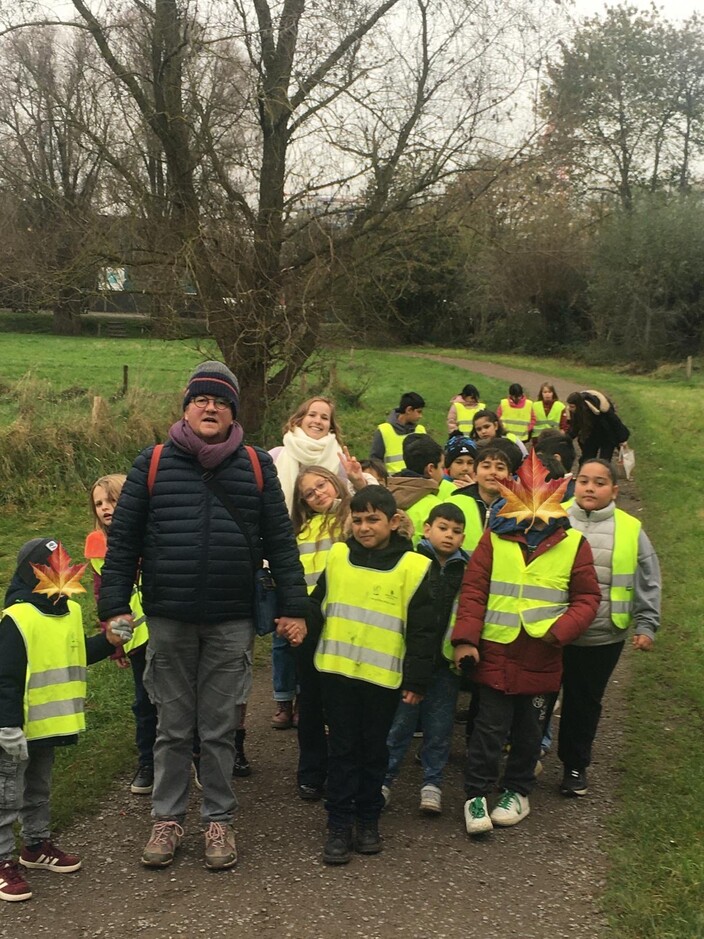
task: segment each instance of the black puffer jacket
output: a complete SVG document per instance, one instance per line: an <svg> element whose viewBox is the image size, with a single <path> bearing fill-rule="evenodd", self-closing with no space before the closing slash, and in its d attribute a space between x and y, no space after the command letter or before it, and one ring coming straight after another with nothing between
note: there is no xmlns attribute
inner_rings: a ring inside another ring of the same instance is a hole
<svg viewBox="0 0 704 939"><path fill-rule="evenodd" d="M130 595L141 557L142 597L145 614L189 622L211 623L252 616L252 566L247 542L234 520L202 480L203 469L195 458L169 441L163 449L151 497L147 485L152 448L147 448L137 458L128 475L114 514L102 577L99 613L101 621L128 612ZM276 580L280 615L303 618L308 610L307 591L293 531L274 466L267 452L257 449L264 482L263 493L259 494L252 465L243 445L213 473L238 508L255 544L260 536L262 551Z"/></svg>

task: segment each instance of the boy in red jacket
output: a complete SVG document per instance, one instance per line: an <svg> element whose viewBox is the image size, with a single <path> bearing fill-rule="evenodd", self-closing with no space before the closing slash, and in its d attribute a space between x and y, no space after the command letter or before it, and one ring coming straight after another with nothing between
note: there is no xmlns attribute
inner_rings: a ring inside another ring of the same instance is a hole
<svg viewBox="0 0 704 939"><path fill-rule="evenodd" d="M562 648L587 630L597 612L600 596L591 550L585 538L571 526L559 502L566 484L559 480L545 482L546 470L533 453L518 472L518 480L500 485L503 498L492 505L489 527L477 545L464 576L452 642L457 666L466 658L474 660L473 681L481 685L478 710L469 745L465 775L466 802L464 811L467 833L474 835L522 821L530 812L528 796L534 786L541 741L540 711L545 694L559 691L562 671ZM501 784L502 794L490 815L486 797L496 787L503 744L510 734L511 746Z"/></svg>

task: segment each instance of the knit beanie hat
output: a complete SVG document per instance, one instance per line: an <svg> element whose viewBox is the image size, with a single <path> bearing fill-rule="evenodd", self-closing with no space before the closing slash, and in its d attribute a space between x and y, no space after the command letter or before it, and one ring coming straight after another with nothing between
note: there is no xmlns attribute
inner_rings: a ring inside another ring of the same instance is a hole
<svg viewBox="0 0 704 939"><path fill-rule="evenodd" d="M190 376L185 393L183 404L184 410L193 398L202 395L222 398L228 402L232 411L233 417L236 417L239 405L239 384L236 377L230 369L222 363L215 361L207 361L200 364Z"/></svg>
<svg viewBox="0 0 704 939"><path fill-rule="evenodd" d="M464 436L456 436L449 439L445 448L445 461L444 459L445 470L449 469L454 460L463 455L469 455L475 457L477 450L475 442L471 438Z"/></svg>
<svg viewBox="0 0 704 939"><path fill-rule="evenodd" d="M51 538L35 538L25 543L19 550L17 560L17 573L29 587L38 582L31 565L34 564L45 564L54 550L58 547L58 541Z"/></svg>

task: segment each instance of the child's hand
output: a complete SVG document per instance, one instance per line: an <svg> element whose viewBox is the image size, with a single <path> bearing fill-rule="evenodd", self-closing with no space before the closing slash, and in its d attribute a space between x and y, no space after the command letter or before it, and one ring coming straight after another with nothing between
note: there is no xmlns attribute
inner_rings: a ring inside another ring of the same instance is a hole
<svg viewBox="0 0 704 939"><path fill-rule="evenodd" d="M4 727L0 729L0 747L13 761L24 761L28 759L28 750L26 737L21 727Z"/></svg>
<svg viewBox="0 0 704 939"><path fill-rule="evenodd" d="M356 491L363 488L367 485L360 462L353 456L351 456L348 448L344 445L342 452L338 452L339 459L347 477L350 481Z"/></svg>
<svg viewBox="0 0 704 939"><path fill-rule="evenodd" d="M301 644L307 633L306 623L304 618L279 617L274 620L277 626L276 630L277 634L282 636L288 640L291 645L296 646Z"/></svg>
<svg viewBox="0 0 704 939"><path fill-rule="evenodd" d="M462 659L469 658L475 663L480 661L479 651L477 647L468 643L455 646L454 653L454 663L457 668L462 668Z"/></svg>
<svg viewBox="0 0 704 939"><path fill-rule="evenodd" d="M113 646L119 646L130 640L132 636L134 625L134 617L130 614L122 614L107 621L106 628L106 637Z"/></svg>
<svg viewBox="0 0 704 939"><path fill-rule="evenodd" d="M642 651L651 651L653 644L653 640L649 637L645 635L634 635L632 638L632 645L634 649Z"/></svg>
<svg viewBox="0 0 704 939"><path fill-rule="evenodd" d="M403 702L409 705L417 705L423 700L423 695L413 692L404 690L402 693L401 698Z"/></svg>

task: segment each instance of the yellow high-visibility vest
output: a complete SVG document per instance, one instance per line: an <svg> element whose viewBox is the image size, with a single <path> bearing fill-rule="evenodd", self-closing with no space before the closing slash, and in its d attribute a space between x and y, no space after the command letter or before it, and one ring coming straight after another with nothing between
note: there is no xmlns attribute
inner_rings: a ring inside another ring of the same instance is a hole
<svg viewBox="0 0 704 939"><path fill-rule="evenodd" d="M433 493L428 493L415 503L404 510L411 520L413 524L414 531L411 539L414 547L416 547L423 536L423 531L424 525L432 509L441 502L437 494Z"/></svg>
<svg viewBox="0 0 704 939"><path fill-rule="evenodd" d="M635 575L638 563L638 544L641 527L641 521L617 508L614 514L614 542L612 556L612 579L610 591L611 618L618 628L625 629L630 626L632 619L633 596Z"/></svg>
<svg viewBox="0 0 704 939"><path fill-rule="evenodd" d="M429 559L410 551L403 554L393 569L382 571L352 565L349 558L349 549L343 542L331 546L326 569L326 594L322 607L325 623L314 659L316 668L322 672L337 674L393 689L399 688L402 681L406 623L409 606L431 563Z"/></svg>
<svg viewBox="0 0 704 939"><path fill-rule="evenodd" d="M403 441L408 434L399 434L389 422L383 422L377 426L382 436L384 447L384 463L389 474L392 475L401 471L406 467L403 457ZM423 425L418 424L413 432L425 435L426 431Z"/></svg>
<svg viewBox="0 0 704 939"><path fill-rule="evenodd" d="M583 536L575 529L568 529L563 540L527 564L519 543L503 539L492 532L491 537L493 556L491 581L481 638L495 642L508 644L517 638L522 627L531 637L539 638L545 635L556 620L567 610L569 603L569 584L574 561Z"/></svg>
<svg viewBox="0 0 704 939"><path fill-rule="evenodd" d="M68 613L57 616L45 616L29 602L19 602L5 609L2 615L10 617L15 623L24 641L27 657L24 698L24 731L28 741L75 734L85 729L84 705L86 692L86 653L81 610L79 604L68 600Z"/></svg>
<svg viewBox="0 0 704 939"><path fill-rule="evenodd" d="M303 568L308 594L312 592L322 572L325 568L329 551L333 543L328 527L330 518L324 514L317 514L308 521L297 537L298 550Z"/></svg>
<svg viewBox="0 0 704 939"><path fill-rule="evenodd" d="M501 421L506 431L515 434L522 442L528 438L533 403L530 399L526 398L522 407L518 408L512 406L508 398L501 399Z"/></svg>
<svg viewBox="0 0 704 939"><path fill-rule="evenodd" d="M130 601L130 606L132 614L134 618L132 638L122 646L124 653L129 654L148 642L149 636L148 626L141 602L141 596L138 585L133 585ZM104 564L104 558L90 558L90 564L97 574L101 574Z"/></svg>
<svg viewBox="0 0 704 939"><path fill-rule="evenodd" d="M469 436L473 428L473 417L479 410L483 410L486 406L484 402L481 402L475 406L471 407L461 402L453 402L455 407L458 428L464 435Z"/></svg>
<svg viewBox="0 0 704 939"><path fill-rule="evenodd" d="M464 538L462 544L462 548L471 554L476 547L485 529L485 520L482 516L480 508L474 498L470 496L460 496L452 499L452 504L456 504L463 513L465 520L465 527Z"/></svg>
<svg viewBox="0 0 704 939"><path fill-rule="evenodd" d="M565 404L560 401L554 401L551 406L550 410L546 414L544 404L542 400L538 400L533 403L533 408L536 420L533 430L535 437L543 430L551 428L559 428L561 418L565 408Z"/></svg>

